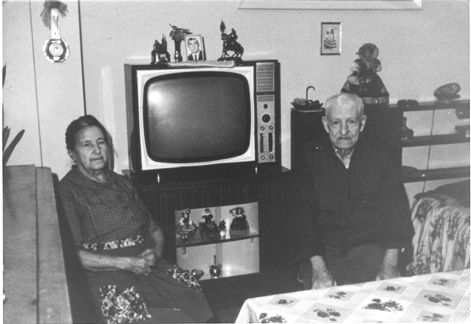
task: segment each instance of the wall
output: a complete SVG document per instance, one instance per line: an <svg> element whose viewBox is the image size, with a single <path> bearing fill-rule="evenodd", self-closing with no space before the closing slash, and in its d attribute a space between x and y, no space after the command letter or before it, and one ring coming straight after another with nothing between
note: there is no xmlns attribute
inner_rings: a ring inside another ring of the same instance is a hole
<svg viewBox="0 0 471 324"><path fill-rule="evenodd" d="M81 75L81 58L79 54L80 43L78 29L78 17L77 2L67 2L69 10L66 18L58 20L61 35L67 42L71 50L69 57L64 63L58 64L50 63L45 57L42 52L43 45L50 37L49 29L43 24L40 15L44 4L39 1L16 1L3 4L3 63L8 67L3 92L3 124L10 126L13 135L23 128L27 131L12 155L9 164L34 164L38 166L48 166L61 177L71 165L65 149L64 133L69 121L83 114L83 91Z"/></svg>
<svg viewBox="0 0 471 324"><path fill-rule="evenodd" d="M27 128L27 133L11 160L11 164L33 163L50 166L61 178L70 166L64 147L63 135L67 122L86 111L95 115L104 122L113 136L116 147L116 171L127 168L127 140L125 116L124 77L123 63L132 61L150 62L150 53L154 40L166 35L169 42L169 49L173 54L173 45L169 37L170 23L204 35L208 60L218 59L221 51L219 24L222 19L228 28L235 28L245 49L244 59L277 58L281 64L282 141L283 166L290 167L290 102L296 97L304 97L306 86L313 85L317 88L316 99L323 101L330 95L339 91L344 82L359 46L366 42L374 42L379 48L383 70L379 73L391 95L391 103L401 99L433 100L433 90L444 83L457 82L463 87L460 93L463 98L469 98L469 33L468 2L424 0L422 10L239 10L239 1L83 1L65 1L69 6L69 14L59 22L62 37L69 42L71 53L66 63L52 64L45 60L40 51L42 42L48 37L48 31L40 21L41 3L33 1L30 8L27 2L4 4L4 43L5 59L9 69L5 91L5 122L14 129ZM324 21L337 21L343 24L342 54L338 56L319 56L320 24ZM460 163L469 161L469 146L465 144L465 149L459 148L447 153ZM418 118L419 125L425 131L430 128L430 119ZM78 19L78 7L81 12L81 26ZM416 159L426 159L420 152ZM81 88L83 72L85 88ZM446 115L439 118L453 118Z"/></svg>

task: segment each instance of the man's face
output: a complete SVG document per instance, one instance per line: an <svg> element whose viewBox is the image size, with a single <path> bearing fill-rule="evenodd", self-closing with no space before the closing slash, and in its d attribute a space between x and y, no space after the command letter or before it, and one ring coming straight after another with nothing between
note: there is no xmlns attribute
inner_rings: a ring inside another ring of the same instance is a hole
<svg viewBox="0 0 471 324"><path fill-rule="evenodd" d="M197 53L199 50L199 44L197 40L196 39L192 39L188 41L188 46L191 52L193 53Z"/></svg>
<svg viewBox="0 0 471 324"><path fill-rule="evenodd" d="M359 110L350 103L339 105L337 104L326 112L326 116L323 116L322 121L325 129L329 136L332 143L335 148L343 150L348 150L354 148L358 140L360 133L364 128L366 120L366 115L360 114Z"/></svg>

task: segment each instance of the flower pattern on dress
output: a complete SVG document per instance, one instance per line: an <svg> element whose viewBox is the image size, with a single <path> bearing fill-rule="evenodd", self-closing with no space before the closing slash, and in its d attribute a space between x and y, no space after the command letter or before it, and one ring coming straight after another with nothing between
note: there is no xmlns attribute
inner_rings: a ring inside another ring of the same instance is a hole
<svg viewBox="0 0 471 324"><path fill-rule="evenodd" d="M186 284L189 288L200 289L202 289L198 280L202 275L197 275L196 270L188 271L190 270L185 270L181 268L176 265L174 265L169 269L168 268L167 273L174 279L181 283L182 283Z"/></svg>
<svg viewBox="0 0 471 324"><path fill-rule="evenodd" d="M127 324L137 320L143 320L151 317L148 311L147 306L143 299L135 290L133 286L122 291L119 290L116 285L108 285L100 288L101 309L103 314L107 321L107 324Z"/></svg>
<svg viewBox="0 0 471 324"><path fill-rule="evenodd" d="M141 235L136 235L136 236L129 238L124 239L105 242L83 243L82 246L85 249L91 251L99 251L116 249L120 248L129 247L135 246L143 243L145 238Z"/></svg>

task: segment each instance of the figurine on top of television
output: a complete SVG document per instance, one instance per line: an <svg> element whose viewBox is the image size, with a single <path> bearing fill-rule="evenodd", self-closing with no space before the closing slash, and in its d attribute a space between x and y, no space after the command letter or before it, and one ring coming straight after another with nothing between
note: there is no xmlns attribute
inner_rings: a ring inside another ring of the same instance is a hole
<svg viewBox="0 0 471 324"><path fill-rule="evenodd" d="M244 52L243 46L237 41L238 37L236 32L234 28L232 28L230 33L226 33L226 27L224 21L221 21L220 27L221 35L221 40L223 41L223 45L222 54L218 61L234 61L238 63L242 62L242 56Z"/></svg>
<svg viewBox="0 0 471 324"><path fill-rule="evenodd" d="M230 210L230 212L233 217L230 227L230 233L231 237L237 236L241 236L249 234L249 225L246 218L245 212L243 207L235 207Z"/></svg>
<svg viewBox="0 0 471 324"><path fill-rule="evenodd" d="M385 104L389 103L389 94L381 79L377 73L382 69L381 62L377 59L379 51L376 45L371 43L364 43L359 49L357 53L360 57L355 60L351 69L352 73L348 77L341 90L343 92L352 93L356 94L362 98L364 104Z"/></svg>
<svg viewBox="0 0 471 324"><path fill-rule="evenodd" d="M193 236L197 229L197 228L194 222L190 216L191 211L189 210L191 209L187 209L183 210L176 229L177 234L179 234L182 240L186 240L190 237Z"/></svg>
<svg viewBox="0 0 471 324"><path fill-rule="evenodd" d="M200 231L200 235L204 238L208 238L215 239L220 237L218 225L215 223L213 213L212 215L211 209L207 208L206 208L202 217L204 220L204 222L200 222L199 227Z"/></svg>
<svg viewBox="0 0 471 324"><path fill-rule="evenodd" d="M169 35L174 41L174 45L175 49L174 58L175 62L182 62L181 47L181 43L184 39L185 35L190 34L192 33L189 29L177 27L177 26L170 24L170 25L172 29L169 34Z"/></svg>
<svg viewBox="0 0 471 324"><path fill-rule="evenodd" d="M162 35L162 39L160 43L158 40L155 40L152 51L151 52L151 60L150 64L155 64L165 62L170 62L170 55L168 51L167 50L167 42L165 36L166 35Z"/></svg>

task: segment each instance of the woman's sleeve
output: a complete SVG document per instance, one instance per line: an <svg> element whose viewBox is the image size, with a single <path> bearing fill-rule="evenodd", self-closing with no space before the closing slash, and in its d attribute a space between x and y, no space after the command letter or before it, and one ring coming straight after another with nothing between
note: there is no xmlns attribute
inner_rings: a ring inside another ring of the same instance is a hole
<svg viewBox="0 0 471 324"><path fill-rule="evenodd" d="M136 209L136 213L139 215L135 215L139 220L140 222L145 223L149 225L152 218L152 216L147 208L144 203L141 192L138 189L134 183L131 179L123 175L119 175L118 179L120 184L121 190L123 190L133 202Z"/></svg>

